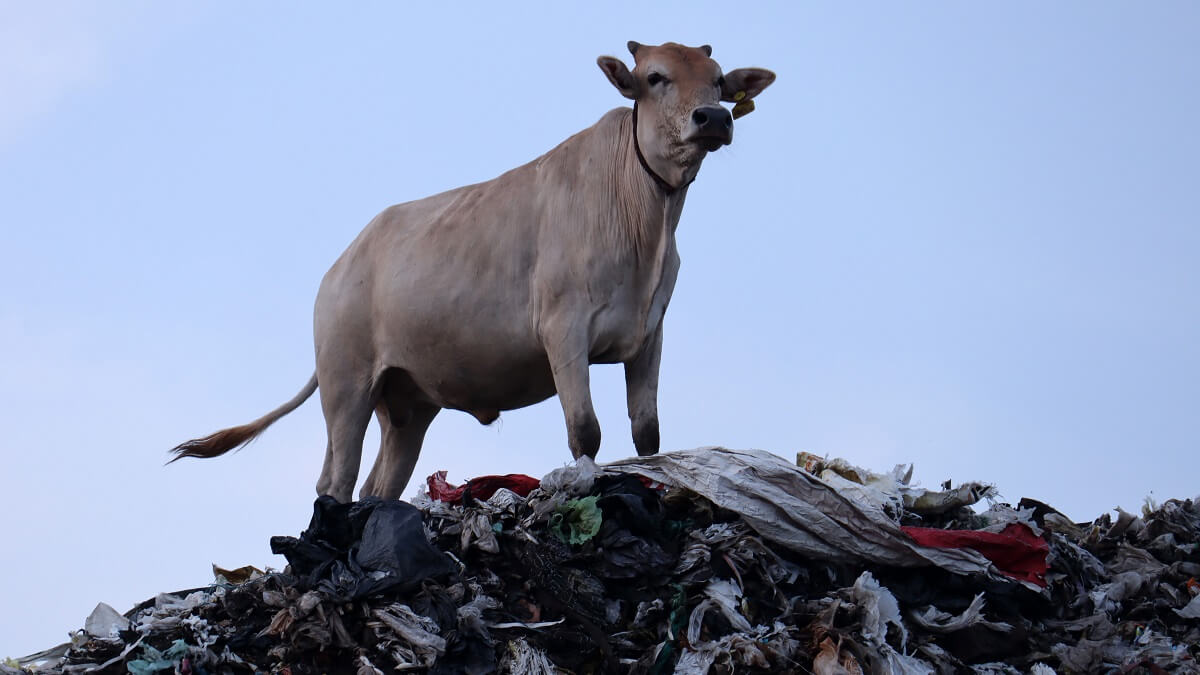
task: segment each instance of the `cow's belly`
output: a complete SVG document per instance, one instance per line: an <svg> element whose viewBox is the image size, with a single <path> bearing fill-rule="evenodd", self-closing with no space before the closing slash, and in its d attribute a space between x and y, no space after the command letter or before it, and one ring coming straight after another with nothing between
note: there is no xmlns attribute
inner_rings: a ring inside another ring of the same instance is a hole
<svg viewBox="0 0 1200 675"><path fill-rule="evenodd" d="M394 322L376 338L384 367L404 369L423 398L440 407L466 411L483 420L492 419L501 411L528 406L554 395L555 389L550 367L543 349L530 330L524 327L525 321L513 316L502 317L459 307L459 311L451 313L412 314Z"/></svg>
<svg viewBox="0 0 1200 675"><path fill-rule="evenodd" d="M456 359L435 365L428 362L415 365L408 370L418 388L430 401L441 407L466 411L480 418L493 417L501 411L524 407L545 400L556 393L551 370L544 356L540 358L515 359L503 362L490 359L474 359L466 354L458 354Z"/></svg>

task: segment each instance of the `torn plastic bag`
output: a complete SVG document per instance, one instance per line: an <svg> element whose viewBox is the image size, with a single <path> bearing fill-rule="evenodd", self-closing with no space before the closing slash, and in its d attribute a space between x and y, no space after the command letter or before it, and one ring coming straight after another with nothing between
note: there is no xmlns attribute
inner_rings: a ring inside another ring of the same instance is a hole
<svg viewBox="0 0 1200 675"><path fill-rule="evenodd" d="M914 488L907 488L904 492L904 499L905 509L914 513L926 516L938 515L955 509L973 505L985 498L994 497L997 493L995 487L977 482L968 482L960 485L956 488L939 491L925 490Z"/></svg>
<svg viewBox="0 0 1200 675"><path fill-rule="evenodd" d="M433 499L449 502L458 502L467 497L480 500L487 500L498 490L502 488L507 489L523 497L539 486L541 480L524 474L489 475L471 479L461 486L453 486L446 481L447 471L438 471L427 478L428 495Z"/></svg>
<svg viewBox="0 0 1200 675"><path fill-rule="evenodd" d="M1015 579L1042 587L1046 586L1047 558L1049 547L1045 539L1036 535L1028 526L1021 523L1010 523L1001 533L967 530L946 530L905 526L900 528L921 545L929 547L966 548L976 550L991 560L1002 573Z"/></svg>
<svg viewBox="0 0 1200 675"><path fill-rule="evenodd" d="M518 638L507 643L507 651L501 663L501 672L513 675L555 675L560 672L542 651L529 645L524 638Z"/></svg>
<svg viewBox="0 0 1200 675"><path fill-rule="evenodd" d="M969 606L963 612L956 616L940 610L931 605L920 611L908 611L908 617L921 628L932 633L948 633L958 631L980 623L989 629L1005 632L1012 630L1012 625L1002 622L993 622L986 620L983 616L983 611L985 604L985 593L978 593Z"/></svg>
<svg viewBox="0 0 1200 675"><path fill-rule="evenodd" d="M1021 524L1029 528L1036 537L1044 537L1045 531L1035 518L1036 509L1031 507L1014 508L1009 505L1001 503L993 503L987 510L976 515L972 520L979 520L987 524L982 527L971 527L967 529L997 533L1003 533L1012 523Z"/></svg>
<svg viewBox="0 0 1200 675"><path fill-rule="evenodd" d="M1195 619L1200 619L1200 595L1192 598L1186 606L1180 609L1174 609L1173 611L1182 618Z"/></svg>
<svg viewBox="0 0 1200 675"><path fill-rule="evenodd" d="M589 496L584 498L573 499L556 508L549 521L549 529L561 542L576 545L586 543L599 532L603 519L602 513L597 504L598 496Z"/></svg>
<svg viewBox="0 0 1200 675"><path fill-rule="evenodd" d="M731 450L720 448L702 448L618 461L601 466L605 473L635 473L667 485L686 488L741 516L760 535L794 551L819 560L848 563L874 563L900 567L937 566L957 574L992 574L993 566L981 553L967 549L937 549L920 546L887 517L840 494L834 487L776 455L761 450Z"/></svg>
<svg viewBox="0 0 1200 675"><path fill-rule="evenodd" d="M853 465L841 458L829 459L820 457L807 452L797 453L796 465L836 487L844 494L872 507L885 507L896 513L902 505L905 511L927 516L938 515L954 509L972 505L984 498L994 496L997 492L993 486L975 482L965 483L956 488L942 491L934 491L910 485L913 469L913 464L898 464L889 474L878 474Z"/></svg>
<svg viewBox="0 0 1200 675"><path fill-rule="evenodd" d="M344 504L331 497L323 496L315 500L309 526L298 538L287 536L274 536L270 540L272 552L286 556L294 574L307 576L331 564L333 560L343 556L360 539L367 520L378 501L369 499Z"/></svg>
<svg viewBox="0 0 1200 675"><path fill-rule="evenodd" d="M832 486L842 495L855 501L860 505L869 509L880 509L891 518L898 515L904 502L900 490L904 476L898 474L903 467L897 467L893 474L880 475L863 472L866 482L857 479L860 474L852 469L858 469L847 464L827 467L816 474L821 480ZM911 464L907 472L911 473Z"/></svg>
<svg viewBox="0 0 1200 675"><path fill-rule="evenodd" d="M143 658L133 660L127 663L126 667L130 675L147 675L168 670L174 671L175 667L189 652L189 646L182 640L175 640L165 651L160 651L148 644L143 645Z"/></svg>
<svg viewBox="0 0 1200 675"><path fill-rule="evenodd" d="M307 588L319 587L331 597L345 601L389 591L410 589L425 579L454 571L458 568L451 559L430 544L426 537L421 512L406 502L369 498L343 505L327 495L316 500L312 522L299 539L291 537L271 537L271 550L287 558L294 574L305 578Z"/></svg>
<svg viewBox="0 0 1200 675"><path fill-rule="evenodd" d="M887 666L887 671L893 675L934 675L935 669L928 663L918 658L900 653L885 644L882 649L882 656Z"/></svg>
<svg viewBox="0 0 1200 675"><path fill-rule="evenodd" d="M553 470L541 479L541 491L551 494L565 497L579 496L588 494L591 490L599 469L593 460L585 454L572 464Z"/></svg>
<svg viewBox="0 0 1200 675"><path fill-rule="evenodd" d="M492 523L487 513L476 511L464 516L462 523L462 532L460 538L460 551L466 553L472 546L484 552L494 554L499 551L499 543Z"/></svg>
<svg viewBox="0 0 1200 675"><path fill-rule="evenodd" d="M84 630L89 635L103 639L116 638L119 631L128 630L130 626L130 621L110 606L101 602L95 608L85 621Z"/></svg>
<svg viewBox="0 0 1200 675"><path fill-rule="evenodd" d="M747 668L770 668L771 664L761 649L756 634L732 633L713 641L693 643L682 652L674 670L674 675L706 675L713 666L722 661L729 665L728 672L739 672ZM760 627L760 632L765 632L765 627Z"/></svg>
<svg viewBox="0 0 1200 675"><path fill-rule="evenodd" d="M898 602L893 594L878 583L870 572L864 571L849 590L849 594L863 611L862 624L862 637L872 645L878 648L886 645L887 628L889 623L897 627L901 636L901 648L905 648L908 638L908 633L901 619Z"/></svg>
<svg viewBox="0 0 1200 675"><path fill-rule="evenodd" d="M739 610L739 602L742 596L742 591L733 582L726 580L713 580L705 588L706 599L697 605L690 615L687 632L688 642L695 645L700 642L701 630L705 614L710 609L718 609L736 632L747 632L752 630L752 626Z"/></svg>
<svg viewBox="0 0 1200 675"><path fill-rule="evenodd" d="M197 607L210 602L219 595L224 593L221 589L211 592L202 589L190 591L182 591L175 593L161 593L143 607L135 608L134 612L140 612L136 619L132 622L134 629L143 634L158 631L172 630L181 625L182 617ZM131 612L125 616L133 616Z"/></svg>
<svg viewBox="0 0 1200 675"><path fill-rule="evenodd" d="M1111 582L1098 587L1089 594L1096 611L1101 611L1111 615L1117 612L1125 600L1139 593L1148 581L1146 577L1136 571L1127 571L1116 574Z"/></svg>
<svg viewBox="0 0 1200 675"><path fill-rule="evenodd" d="M404 644L403 651L411 650L412 656L397 664L397 668L418 666L427 667L433 665L441 654L445 652L447 644L445 639L438 635L439 627L433 620L416 613L405 604L394 603L384 608L372 609L371 614L397 638ZM386 641L389 636L378 628L377 636Z"/></svg>

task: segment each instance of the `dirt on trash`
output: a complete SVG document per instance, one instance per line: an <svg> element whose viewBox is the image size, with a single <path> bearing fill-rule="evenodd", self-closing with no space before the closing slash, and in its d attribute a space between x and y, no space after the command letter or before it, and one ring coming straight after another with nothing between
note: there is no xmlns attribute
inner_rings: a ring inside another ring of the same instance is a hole
<svg viewBox="0 0 1200 675"><path fill-rule="evenodd" d="M366 499L347 504L318 498L309 527L298 537L272 537L271 548L289 561L284 571L213 568L217 580L209 586L159 595L122 614L101 603L67 644L0 665L0 673L289 673L523 673L821 673L1200 673L1200 503L1171 499L1138 515L1122 512L1077 524L1040 500L1000 503L992 486L973 482L932 491L911 484L911 465L878 475L842 461L802 453L795 464L767 452L705 448L597 465L586 459L537 479L520 475L482 477L455 488L440 471L412 503Z"/></svg>

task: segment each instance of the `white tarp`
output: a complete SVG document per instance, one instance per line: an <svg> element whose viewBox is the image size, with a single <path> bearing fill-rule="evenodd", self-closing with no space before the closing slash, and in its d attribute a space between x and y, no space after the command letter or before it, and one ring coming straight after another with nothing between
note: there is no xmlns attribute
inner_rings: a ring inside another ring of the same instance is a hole
<svg viewBox="0 0 1200 675"><path fill-rule="evenodd" d="M759 450L734 450L712 447L628 459L600 465L602 473L635 473L667 485L687 488L740 515L760 535L801 554L817 559L849 563L872 563L901 567L936 566L958 574L989 574L1000 577L988 559L971 549L930 548L919 546L880 511L867 508L838 492L837 488L772 453Z"/></svg>

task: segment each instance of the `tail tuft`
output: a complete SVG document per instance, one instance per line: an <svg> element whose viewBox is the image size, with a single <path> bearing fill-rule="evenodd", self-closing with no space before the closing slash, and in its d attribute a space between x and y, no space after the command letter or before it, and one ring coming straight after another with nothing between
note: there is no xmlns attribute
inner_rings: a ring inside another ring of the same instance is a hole
<svg viewBox="0 0 1200 675"><path fill-rule="evenodd" d="M180 444L169 451L175 456L166 463L170 464L184 457L207 458L216 457L247 444L262 431L262 426L252 423L222 430L201 438L190 440Z"/></svg>

